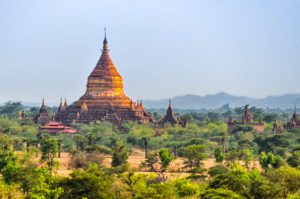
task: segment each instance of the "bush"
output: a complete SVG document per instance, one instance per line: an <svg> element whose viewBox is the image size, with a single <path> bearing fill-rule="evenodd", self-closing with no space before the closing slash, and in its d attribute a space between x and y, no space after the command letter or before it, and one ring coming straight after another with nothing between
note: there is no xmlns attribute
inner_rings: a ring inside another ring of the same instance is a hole
<svg viewBox="0 0 300 199"><path fill-rule="evenodd" d="M93 163L97 165L99 168L103 166L102 165L103 160L98 154L92 153L79 152L74 154L73 155L70 162L70 167L76 169L82 168L87 169L89 165L89 164Z"/></svg>
<svg viewBox="0 0 300 199"><path fill-rule="evenodd" d="M221 164L218 164L218 165L211 167L208 172L211 177L213 177L220 174L224 174L228 172L228 168L225 166Z"/></svg>
<svg viewBox="0 0 300 199"><path fill-rule="evenodd" d="M236 193L230 190L225 189L221 188L216 188L218 189L206 189L203 193L199 194L201 195L201 199L242 199L245 198Z"/></svg>

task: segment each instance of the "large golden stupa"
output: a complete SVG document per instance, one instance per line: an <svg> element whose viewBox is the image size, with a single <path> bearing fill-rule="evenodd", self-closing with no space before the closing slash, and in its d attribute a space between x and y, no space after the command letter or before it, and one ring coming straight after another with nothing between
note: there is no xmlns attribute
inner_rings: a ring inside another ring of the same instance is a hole
<svg viewBox="0 0 300 199"><path fill-rule="evenodd" d="M68 125L72 123L88 123L96 121L107 121L119 125L130 120L145 123L151 121L151 117L146 114L142 102L133 102L124 92L122 78L118 72L111 59L109 53L108 44L105 33L105 37L103 43L103 47L101 56L96 66L88 78L86 93L77 101L68 106L61 104L56 115L56 120Z"/></svg>

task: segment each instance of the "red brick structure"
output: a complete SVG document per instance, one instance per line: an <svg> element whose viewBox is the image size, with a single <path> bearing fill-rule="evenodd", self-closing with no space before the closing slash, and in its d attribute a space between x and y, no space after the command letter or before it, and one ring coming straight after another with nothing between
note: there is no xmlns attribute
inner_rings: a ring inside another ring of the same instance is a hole
<svg viewBox="0 0 300 199"><path fill-rule="evenodd" d="M34 120L34 122L41 125L45 125L46 124L50 121L51 121L51 117L48 113L47 108L45 104L44 99L42 100L42 104L40 108L39 113L35 116L33 120Z"/></svg>
<svg viewBox="0 0 300 199"><path fill-rule="evenodd" d="M232 133L238 125L239 126L247 126L254 127L252 128L258 132L264 132L264 123L262 121L256 122L253 121L252 113L250 111L248 107L250 106L246 105L244 109L244 114L242 120L242 122L237 122L239 121L233 120L230 116L228 123L228 132Z"/></svg>
<svg viewBox="0 0 300 199"><path fill-rule="evenodd" d="M103 42L103 47L101 56L96 66L89 76L87 83L87 88L85 94L69 106L61 104L56 116L56 121L59 121L66 125L70 125L72 123L88 123L98 121L107 121L119 125L129 120L141 123L148 123L151 119L149 115L145 111L142 103L134 103L124 92L122 78L110 58L106 35Z"/></svg>
<svg viewBox="0 0 300 199"><path fill-rule="evenodd" d="M169 100L169 103L166 114L162 119L163 120L159 121L159 124L163 125L168 124L170 124L174 126L176 125L180 125L184 127L187 125L187 121L182 121L174 115L171 104L171 100Z"/></svg>
<svg viewBox="0 0 300 199"><path fill-rule="evenodd" d="M300 116L297 114L296 109L295 107L295 110L290 121L291 122L288 122L285 126L286 129L291 129L300 128L300 118L299 120Z"/></svg>
<svg viewBox="0 0 300 199"><path fill-rule="evenodd" d="M172 107L171 106L171 102L169 99L169 103L166 114L161 121L162 126L163 125L167 123L168 123L172 125L176 125L180 122L178 120L173 113Z"/></svg>
<svg viewBox="0 0 300 199"><path fill-rule="evenodd" d="M41 132L45 132L44 131L49 133L50 134L55 134L62 133L71 134L76 133L76 130L70 127L65 126L61 123L59 122L55 122L52 121L48 122L48 123L44 125L39 127L39 129Z"/></svg>

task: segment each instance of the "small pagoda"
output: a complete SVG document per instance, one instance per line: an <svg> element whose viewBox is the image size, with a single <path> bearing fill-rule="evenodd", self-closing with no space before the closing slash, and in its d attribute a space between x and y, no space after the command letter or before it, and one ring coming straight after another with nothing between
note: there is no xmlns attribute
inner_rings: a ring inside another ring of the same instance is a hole
<svg viewBox="0 0 300 199"><path fill-rule="evenodd" d="M51 117L48 112L47 109L47 107L46 107L44 99L42 100L42 104L41 106L38 114L33 118L34 122L40 125L44 125L48 123L50 120L51 122Z"/></svg>
<svg viewBox="0 0 300 199"><path fill-rule="evenodd" d="M162 120L158 122L162 125L169 124L171 124L172 126L181 125L183 127L185 127L187 125L187 121L182 121L174 115L173 110L171 104L171 100L169 100L169 103L166 114L162 119Z"/></svg>
<svg viewBox="0 0 300 199"><path fill-rule="evenodd" d="M161 121L162 126L163 125L168 123L172 125L177 125L179 122L175 115L174 116L171 104L171 100L169 100L169 103L166 114Z"/></svg>
<svg viewBox="0 0 300 199"><path fill-rule="evenodd" d="M297 114L296 110L296 106L293 114L289 122L286 123L285 126L286 129L291 129L300 128L300 118L299 120L300 116Z"/></svg>
<svg viewBox="0 0 300 199"><path fill-rule="evenodd" d="M70 125L72 123L87 123L99 121L107 121L117 125L120 125L127 121L136 121L140 123L148 123L152 119L145 111L142 102L138 103L133 102L124 92L123 87L123 81L121 76L114 65L110 57L107 40L105 35L103 45L102 53L98 62L88 78L86 91L84 95L70 105L64 104L61 103L56 116L56 120L66 125Z"/></svg>

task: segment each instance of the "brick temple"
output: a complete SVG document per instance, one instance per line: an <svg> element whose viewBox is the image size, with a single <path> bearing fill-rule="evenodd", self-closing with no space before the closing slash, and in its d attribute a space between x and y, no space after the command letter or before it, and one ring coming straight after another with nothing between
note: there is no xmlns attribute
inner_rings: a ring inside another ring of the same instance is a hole
<svg viewBox="0 0 300 199"><path fill-rule="evenodd" d="M285 124L285 128L288 129L293 129L300 128L300 117L297 113L296 110L296 106L295 109L290 121Z"/></svg>
<svg viewBox="0 0 300 199"><path fill-rule="evenodd" d="M48 112L47 108L45 104L45 100L43 98L42 103L42 104L40 108L39 112L33 119L34 122L40 125L44 125L48 123L50 120L51 122L51 117L49 113Z"/></svg>
<svg viewBox="0 0 300 199"><path fill-rule="evenodd" d="M187 127L186 126L188 122L185 120L181 120L174 115L173 110L171 104L171 100L169 100L169 104L165 115L160 121L157 122L161 125L169 124L173 126L179 125L183 127Z"/></svg>
<svg viewBox="0 0 300 199"><path fill-rule="evenodd" d="M234 120L230 117L228 123L227 122L228 128L228 132L233 133L235 129L238 126L249 126L253 127L254 130L258 132L264 132L264 124L261 120L257 122L254 121L253 118L252 114L249 108L249 105L246 105L244 109L244 112L243 117L241 122Z"/></svg>
<svg viewBox="0 0 300 199"><path fill-rule="evenodd" d="M124 92L122 78L111 60L109 52L107 39L105 34L103 45L102 53L98 62L88 78L86 91L83 96L69 106L61 103L55 118L57 122L61 122L66 125L70 125L72 123L87 123L99 121L107 121L117 125L120 125L127 121L136 121L140 123L147 123L152 120L152 117L146 113L142 101L136 103L129 98Z"/></svg>

